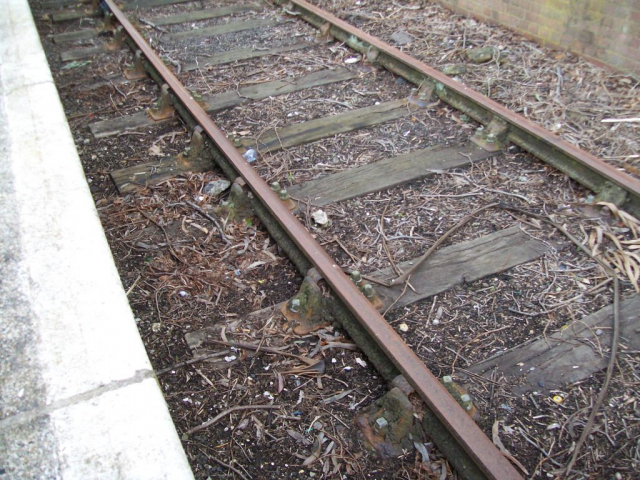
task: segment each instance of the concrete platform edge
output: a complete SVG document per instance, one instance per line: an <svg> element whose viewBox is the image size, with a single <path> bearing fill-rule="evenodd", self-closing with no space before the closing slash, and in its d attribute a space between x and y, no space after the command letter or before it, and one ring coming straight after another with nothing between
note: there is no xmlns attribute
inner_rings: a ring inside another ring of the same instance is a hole
<svg viewBox="0 0 640 480"><path fill-rule="evenodd" d="M194 478L142 343L95 208L70 131L26 0L5 0L0 18L0 478L127 479L188 479Z"/></svg>

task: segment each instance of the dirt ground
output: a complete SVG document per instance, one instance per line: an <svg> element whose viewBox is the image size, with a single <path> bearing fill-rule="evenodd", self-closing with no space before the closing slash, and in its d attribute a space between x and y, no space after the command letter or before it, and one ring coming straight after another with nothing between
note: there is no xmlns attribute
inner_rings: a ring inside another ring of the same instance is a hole
<svg viewBox="0 0 640 480"><path fill-rule="evenodd" d="M56 46L49 35L94 26L95 19L56 24L44 18L33 1L36 20L99 213L138 326L196 478L354 478L405 479L458 478L428 437L388 459L379 458L353 420L389 390L386 383L343 331L335 325L300 337L275 307L297 294L303 279L253 215L232 218L221 208L229 193L209 194L208 183L226 179L221 171L182 175L123 196L118 193L108 173L116 169L180 154L189 144L190 131L178 121L95 140L87 127L95 121L134 113L150 106L159 91L151 80L122 84L106 81L99 89L86 86L118 74L132 56L125 50L76 62L59 62L60 50L106 42L106 37ZM317 3L387 41L400 29L413 39L401 48L437 68L464 62L467 70L458 79L633 175L639 174L638 124L602 124L601 119L640 113L640 98L636 80L592 65L572 55L543 48L508 31L455 15L432 3L359 1ZM369 273L418 256L454 224L481 205L503 201L553 218L610 265L636 258L638 224L621 218L615 210L592 206L594 195L518 148L510 148L494 158L376 193L325 207L331 225L322 229L309 216L315 208L302 209L299 216L342 268ZM495 208L456 232L445 245L466 241L515 225L551 247L544 257L386 314L388 320L437 376L456 375L475 363L555 330L613 303L613 286L604 270L556 229L531 219ZM407 96L412 86L386 71L362 72L350 60L355 54L338 43L191 72L180 71L194 56L252 46L281 45L313 38L313 28L291 17L286 26L181 42L164 41L166 32L143 23L144 30L187 87L204 95L341 66L357 73L353 80L272 97L221 112L213 117L226 133L244 136ZM467 386L479 413L478 424L518 460L526 478L561 478L605 376L600 373L559 390L514 394L514 385L500 377L474 381ZM306 144L260 155L254 166L264 179L287 186L429 146L463 145L478 127L444 104L398 120ZM640 478L640 422L638 353L622 346L605 402L569 478ZM477 65L465 62L465 48L491 45L506 53L506 61ZM204 1L143 11L143 19L222 5ZM203 22L197 27L276 16L281 12L265 9ZM622 298L637 291L638 270L621 266ZM190 27L168 26L167 32Z"/></svg>

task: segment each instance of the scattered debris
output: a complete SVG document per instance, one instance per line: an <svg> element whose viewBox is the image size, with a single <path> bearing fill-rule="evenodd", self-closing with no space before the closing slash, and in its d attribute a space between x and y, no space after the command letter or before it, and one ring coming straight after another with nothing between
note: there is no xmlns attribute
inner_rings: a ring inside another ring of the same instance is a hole
<svg viewBox="0 0 640 480"><path fill-rule="evenodd" d="M203 189L203 193L215 197L219 195L225 191L231 186L231 182L225 179L217 179L219 180L211 181L206 183Z"/></svg>
<svg viewBox="0 0 640 480"><path fill-rule="evenodd" d="M320 209L312 213L312 217L314 222L318 225L321 226L325 226L329 224L329 220L327 215L325 211Z"/></svg>
<svg viewBox="0 0 640 480"><path fill-rule="evenodd" d="M390 37L392 41L401 46L408 45L412 43L414 39L412 35L403 30L399 30L394 33Z"/></svg>
<svg viewBox="0 0 640 480"><path fill-rule="evenodd" d="M478 64L485 63L495 59L499 57L499 51L493 47L485 47L471 48L465 51L467 57L470 62Z"/></svg>
<svg viewBox="0 0 640 480"><path fill-rule="evenodd" d="M467 72L467 68L466 65L462 64L451 64L453 65L448 65L443 68L442 71L445 75L452 76L456 76L465 74Z"/></svg>

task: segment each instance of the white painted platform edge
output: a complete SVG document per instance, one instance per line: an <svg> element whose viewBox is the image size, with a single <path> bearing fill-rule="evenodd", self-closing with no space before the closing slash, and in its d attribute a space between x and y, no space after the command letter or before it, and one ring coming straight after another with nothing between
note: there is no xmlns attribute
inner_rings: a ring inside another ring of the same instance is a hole
<svg viewBox="0 0 640 480"><path fill-rule="evenodd" d="M4 0L0 19L0 93L4 112L0 112L0 127L8 141L0 162L8 162L17 201L20 261L15 287L24 293L38 339L31 367L38 370L44 384L44 396L33 400L39 405L0 420L0 430L28 424L39 417L51 422L57 450L57 470L64 479L108 478L169 479L193 478L190 468L140 338L87 185L73 140L26 0Z"/></svg>

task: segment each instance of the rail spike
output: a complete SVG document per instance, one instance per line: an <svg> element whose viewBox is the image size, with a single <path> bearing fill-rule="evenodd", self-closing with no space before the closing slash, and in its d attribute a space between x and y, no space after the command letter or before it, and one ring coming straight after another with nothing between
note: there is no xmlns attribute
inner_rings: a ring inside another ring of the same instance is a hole
<svg viewBox="0 0 640 480"><path fill-rule="evenodd" d="M195 163L200 159L212 159L211 155L208 149L205 148L205 143L202 135L203 129L199 125L194 128L189 145L184 152L180 153L178 156L179 161L187 165Z"/></svg>
<svg viewBox="0 0 640 480"><path fill-rule="evenodd" d="M334 38L331 36L330 32L331 28L331 24L327 22L322 25L314 39L314 43L319 44L327 44L333 42Z"/></svg>
<svg viewBox="0 0 640 480"><path fill-rule="evenodd" d="M158 121L173 117L175 114L175 110L172 105L168 84L162 84L160 95L153 108L146 109L147 114L155 121Z"/></svg>
<svg viewBox="0 0 640 480"><path fill-rule="evenodd" d="M142 62L142 53L139 49L135 51L133 67L124 70L124 75L126 79L131 81L146 78L147 74Z"/></svg>
<svg viewBox="0 0 640 480"><path fill-rule="evenodd" d="M106 51L114 51L118 50L122 48L124 44L124 39L125 35L124 30L122 26L118 26L115 31L112 41L105 45Z"/></svg>
<svg viewBox="0 0 640 480"><path fill-rule="evenodd" d="M307 273L301 285L299 293L283 305L281 312L287 320L293 324L293 332L298 335L304 335L329 325L334 321L334 317L330 312L321 288L318 283L322 278L315 268L311 268Z"/></svg>
<svg viewBox="0 0 640 480"><path fill-rule="evenodd" d="M250 193L246 193L243 188L247 185L241 177L237 177L231 186L227 200L222 202L220 206L216 209L216 213L222 217L226 217L227 221L232 221L247 220L256 216L251 204Z"/></svg>
<svg viewBox="0 0 640 480"><path fill-rule="evenodd" d="M506 147L508 142L509 126L507 122L495 115L486 128L482 127L478 128L475 135L471 139L472 142L487 151L492 152L499 151Z"/></svg>
<svg viewBox="0 0 640 480"><path fill-rule="evenodd" d="M105 12L102 25L98 29L99 32L114 32L116 29L115 20L113 14L110 12Z"/></svg>
<svg viewBox="0 0 640 480"><path fill-rule="evenodd" d="M439 101L435 95L435 86L432 82L427 82L418 89L414 89L411 94L408 98L408 103L417 107L421 109L427 109L432 107L436 105Z"/></svg>

